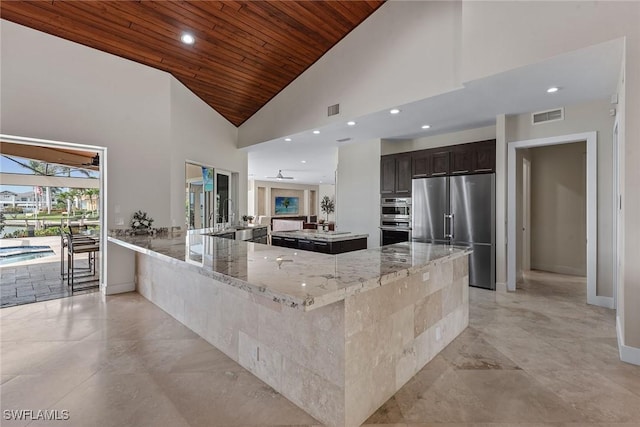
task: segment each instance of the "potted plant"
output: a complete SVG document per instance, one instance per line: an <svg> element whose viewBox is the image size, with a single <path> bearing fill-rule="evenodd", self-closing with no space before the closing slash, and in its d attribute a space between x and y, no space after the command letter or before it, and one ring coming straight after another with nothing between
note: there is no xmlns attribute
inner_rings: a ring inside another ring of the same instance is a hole
<svg viewBox="0 0 640 427"><path fill-rule="evenodd" d="M326 220L328 223L328 216L335 211L335 204L333 200L333 199L328 196L325 195L321 201L320 206L322 212L326 214Z"/></svg>
<svg viewBox="0 0 640 427"><path fill-rule="evenodd" d="M140 210L134 213L130 221L130 228L134 234L147 234L151 229L152 224L155 219L148 217L147 213Z"/></svg>

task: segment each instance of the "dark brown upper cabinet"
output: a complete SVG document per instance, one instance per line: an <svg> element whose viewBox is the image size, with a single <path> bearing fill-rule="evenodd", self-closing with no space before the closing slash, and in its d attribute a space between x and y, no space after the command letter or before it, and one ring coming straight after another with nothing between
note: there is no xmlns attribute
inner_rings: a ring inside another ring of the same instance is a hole
<svg viewBox="0 0 640 427"><path fill-rule="evenodd" d="M429 177L431 173L431 155L429 150L423 150L412 153L412 178L422 178Z"/></svg>
<svg viewBox="0 0 640 427"><path fill-rule="evenodd" d="M403 195L407 195L411 194L412 182L412 158L410 154L403 155L398 155L396 159L396 194Z"/></svg>
<svg viewBox="0 0 640 427"><path fill-rule="evenodd" d="M412 164L412 158L410 153L403 153L401 154L387 155L381 157L380 190L380 194L390 195L407 196L411 194Z"/></svg>
<svg viewBox="0 0 640 427"><path fill-rule="evenodd" d="M470 146L470 144L465 144L461 145L452 147L451 151L450 166L450 175L465 174L469 174L472 169L473 150Z"/></svg>
<svg viewBox="0 0 640 427"><path fill-rule="evenodd" d="M381 174L380 191L382 195L411 196L411 180L429 177L484 173L494 172L496 160L496 140L487 140L478 142L462 144L383 156L381 158Z"/></svg>
<svg viewBox="0 0 640 427"><path fill-rule="evenodd" d="M474 146L472 162L472 169L473 173L495 172L496 156L496 140L488 140L472 144Z"/></svg>
<svg viewBox="0 0 640 427"><path fill-rule="evenodd" d="M444 149L440 148L432 150L431 159L431 171L430 176L446 176L450 174L450 152L448 148Z"/></svg>
<svg viewBox="0 0 640 427"><path fill-rule="evenodd" d="M395 193L396 173L396 158L392 154L387 156L382 156L381 159L380 189L380 194L391 194Z"/></svg>

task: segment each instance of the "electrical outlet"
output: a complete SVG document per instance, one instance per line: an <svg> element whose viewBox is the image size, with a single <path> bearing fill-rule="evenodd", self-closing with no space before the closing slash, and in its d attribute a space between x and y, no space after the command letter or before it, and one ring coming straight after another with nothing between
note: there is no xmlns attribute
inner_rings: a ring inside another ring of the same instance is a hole
<svg viewBox="0 0 640 427"><path fill-rule="evenodd" d="M429 280L430 276L430 272L428 271L427 271L423 273L422 278L423 282L425 282Z"/></svg>
<svg viewBox="0 0 640 427"><path fill-rule="evenodd" d="M442 331L440 326L437 326L436 329L436 340L437 342L441 341L442 337Z"/></svg>
<svg viewBox="0 0 640 427"><path fill-rule="evenodd" d="M124 219L121 217L116 217L115 222L117 226L121 226L124 225Z"/></svg>

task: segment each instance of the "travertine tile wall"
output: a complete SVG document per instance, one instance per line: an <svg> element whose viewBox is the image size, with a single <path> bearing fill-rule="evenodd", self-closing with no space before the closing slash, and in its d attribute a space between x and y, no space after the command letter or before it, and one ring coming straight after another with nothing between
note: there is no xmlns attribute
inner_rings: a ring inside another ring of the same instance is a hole
<svg viewBox="0 0 640 427"><path fill-rule="evenodd" d="M461 332L468 325L468 267L466 255L438 260L414 274L338 302L307 312L286 307L261 296L249 293L203 276L181 267L179 263L171 263L141 254L136 254L138 291L143 295L320 421L331 426L358 426Z"/></svg>
<svg viewBox="0 0 640 427"><path fill-rule="evenodd" d="M358 426L364 421L460 333L468 326L468 260L466 255L454 259L446 258L437 261L412 275L386 285L346 299L345 304L346 326L345 399L346 413L345 426Z"/></svg>
<svg viewBox="0 0 640 427"><path fill-rule="evenodd" d="M329 425L344 425L344 302L335 303L307 312L290 308L261 296L224 284L181 267L179 263L170 263L142 254L136 254L138 292L177 319L290 400L318 419Z"/></svg>

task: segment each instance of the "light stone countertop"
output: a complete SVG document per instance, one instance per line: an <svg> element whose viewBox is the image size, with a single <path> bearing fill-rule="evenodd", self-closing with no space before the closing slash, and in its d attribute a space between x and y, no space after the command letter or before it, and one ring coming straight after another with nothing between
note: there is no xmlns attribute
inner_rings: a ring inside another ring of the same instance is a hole
<svg viewBox="0 0 640 427"><path fill-rule="evenodd" d="M472 252L469 248L411 242L405 242L387 246L333 255L305 251L203 235L206 230L193 230L186 232L177 232L153 236L109 236L107 241L162 260L181 268L185 268L248 292L264 296L290 307L307 311L343 300L348 296L384 285L404 276L423 270L432 262L464 256Z"/></svg>
<svg viewBox="0 0 640 427"><path fill-rule="evenodd" d="M310 230L283 231L272 232L270 235L280 237L286 237L310 240L328 242L335 242L339 241L359 239L368 237L368 234L362 234L347 232L314 230L308 229Z"/></svg>

